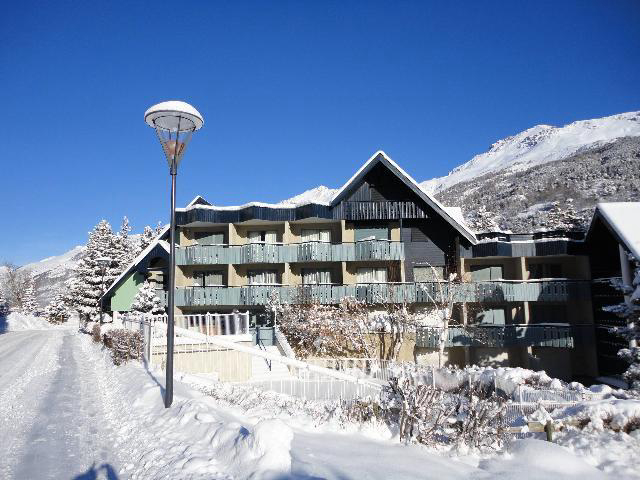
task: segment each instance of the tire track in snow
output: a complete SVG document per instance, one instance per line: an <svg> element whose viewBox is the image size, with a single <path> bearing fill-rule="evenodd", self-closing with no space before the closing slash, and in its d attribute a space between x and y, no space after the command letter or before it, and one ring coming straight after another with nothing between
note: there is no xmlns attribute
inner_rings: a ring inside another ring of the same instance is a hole
<svg viewBox="0 0 640 480"><path fill-rule="evenodd" d="M75 334L66 334L60 349L60 366L53 376L48 389L43 394L32 426L27 435L28 446L16 470L16 478L66 478L84 475L90 478L99 478L99 474L108 475L107 471L115 472L117 468L117 460L108 445L108 437L103 428L104 409L89 359L79 347L79 337Z"/></svg>
<svg viewBox="0 0 640 480"><path fill-rule="evenodd" d="M58 353L63 334L59 331L34 331L27 333L5 334L0 337L0 351L7 352L13 349L14 355L10 357L6 356L1 363L7 373L2 377L0 399L0 435L5 441L4 450L0 458L0 478L15 478L14 471L17 463L26 445L26 434L29 430L40 399L51 381L50 374L59 368ZM17 343L21 346L18 350L5 347Z"/></svg>

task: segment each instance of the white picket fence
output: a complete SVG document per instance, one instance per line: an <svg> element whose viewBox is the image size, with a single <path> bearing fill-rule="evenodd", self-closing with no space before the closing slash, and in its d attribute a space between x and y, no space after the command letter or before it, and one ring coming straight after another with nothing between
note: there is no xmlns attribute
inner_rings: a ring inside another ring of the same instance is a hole
<svg viewBox="0 0 640 480"><path fill-rule="evenodd" d="M274 352L262 350L250 344L252 339L249 330L248 313L231 314L175 315L174 364L175 371L186 373L215 373L219 380L247 385L312 401L329 400L354 401L361 398L380 396L381 385L369 379L301 361L291 357L292 350L287 357ZM145 357L152 366L163 368L166 364L167 345L166 340L167 315L162 316L123 317L125 328L141 330L145 339ZM279 370L260 379L252 379L252 367L255 362L263 362L270 367L268 371Z"/></svg>

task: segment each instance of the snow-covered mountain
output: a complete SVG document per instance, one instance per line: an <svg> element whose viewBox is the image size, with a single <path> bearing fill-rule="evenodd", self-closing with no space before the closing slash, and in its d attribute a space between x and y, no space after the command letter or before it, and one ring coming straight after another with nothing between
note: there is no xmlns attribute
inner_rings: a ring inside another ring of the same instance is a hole
<svg viewBox="0 0 640 480"><path fill-rule="evenodd" d="M446 176L425 181L420 184L422 188L434 194L444 205L462 208L465 220L476 230L493 229L520 232L559 228L585 228L597 201L640 201L640 112L629 112L596 119L578 121L562 127L538 125L510 137L495 142L487 152L475 156L468 162L454 169ZM289 204L326 203L337 190L320 186L281 202Z"/></svg>
<svg viewBox="0 0 640 480"><path fill-rule="evenodd" d="M310 203L329 204L332 197L339 189L332 189L322 185L306 191L288 199L278 202L279 205L302 205Z"/></svg>
<svg viewBox="0 0 640 480"><path fill-rule="evenodd" d="M43 307L47 305L59 291L63 287L65 282L71 277L76 266L83 256L85 251L85 246L77 246L60 255L46 258L40 261L24 265L20 269L29 270L34 277L35 283L36 302L39 306Z"/></svg>
<svg viewBox="0 0 640 480"><path fill-rule="evenodd" d="M547 125L538 125L494 143L487 152L477 155L466 163L453 169L447 176L431 179L420 184L425 190L437 193L459 183L473 180L489 173L507 170L512 172L525 170L532 167L564 159L582 151L586 151L611 142L618 138L640 136L640 112L629 112L597 119L577 121L562 127L555 127Z"/></svg>

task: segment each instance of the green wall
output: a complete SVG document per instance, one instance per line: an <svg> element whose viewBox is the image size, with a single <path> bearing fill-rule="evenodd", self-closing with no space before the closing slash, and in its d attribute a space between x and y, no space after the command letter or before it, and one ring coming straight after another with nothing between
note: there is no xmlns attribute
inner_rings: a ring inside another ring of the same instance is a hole
<svg viewBox="0 0 640 480"><path fill-rule="evenodd" d="M145 277L138 272L132 272L126 276L124 281L115 289L115 292L111 298L111 311L129 311L133 302L133 300L139 289L141 284L144 283Z"/></svg>

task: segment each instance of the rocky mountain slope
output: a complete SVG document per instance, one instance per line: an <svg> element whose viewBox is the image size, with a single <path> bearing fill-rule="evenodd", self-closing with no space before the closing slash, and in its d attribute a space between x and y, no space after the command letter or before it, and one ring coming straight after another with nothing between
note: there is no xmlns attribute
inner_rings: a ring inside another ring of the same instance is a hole
<svg viewBox="0 0 640 480"><path fill-rule="evenodd" d="M421 185L425 190L437 193L460 183L474 180L487 174L505 170L514 172L521 171L540 165L568 158L576 154L602 146L618 138L640 136L640 112L629 112L596 119L577 121L562 127L556 127L545 125L538 125L517 134L495 142L487 152L475 156L469 161L457 167L446 176L425 181Z"/></svg>
<svg viewBox="0 0 640 480"><path fill-rule="evenodd" d="M435 194L444 205L462 207L466 222L473 228L482 231L493 231L497 230L519 232L560 229L585 229L592 215L596 203L612 201L640 201L640 136L615 139L605 144L598 144L581 150L563 159L537 165L521 170L504 169L480 176L472 180L458 183Z"/></svg>

